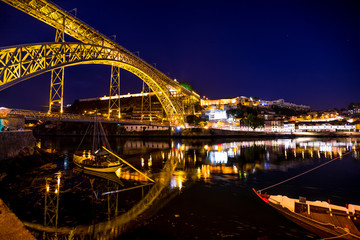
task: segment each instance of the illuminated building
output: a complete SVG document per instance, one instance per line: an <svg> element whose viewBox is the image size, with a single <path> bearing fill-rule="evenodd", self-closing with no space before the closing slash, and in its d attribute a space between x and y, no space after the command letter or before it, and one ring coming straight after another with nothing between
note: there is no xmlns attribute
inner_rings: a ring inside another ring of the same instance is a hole
<svg viewBox="0 0 360 240"><path fill-rule="evenodd" d="M212 110L206 110L203 112L203 116L204 114L208 119L210 121L225 120L229 119L228 118L227 114L225 110L216 110L210 109Z"/></svg>
<svg viewBox="0 0 360 240"><path fill-rule="evenodd" d="M235 97L237 98L227 99L216 99L218 100L201 99L200 102L201 106L213 106L217 108L218 109L224 109L224 106L227 105L235 105L235 106L239 104L240 103L239 98L240 97Z"/></svg>
<svg viewBox="0 0 360 240"><path fill-rule="evenodd" d="M153 125L147 125L149 126L143 125L125 125L125 130L128 132L134 131L138 132L147 131L162 131L167 130L170 128L168 127L159 126Z"/></svg>
<svg viewBox="0 0 360 240"><path fill-rule="evenodd" d="M215 99L217 100L201 99L200 102L201 106L208 107L212 107L218 109L225 109L227 105L231 108L233 108L239 105L250 107L261 107L268 108L274 106L291 109L303 111L310 111L310 106L294 104L294 103L285 102L284 99L280 99L271 101L261 100L257 98L248 97L240 96L241 97L237 97L229 99Z"/></svg>
<svg viewBox="0 0 360 240"><path fill-rule="evenodd" d="M112 96L112 98L121 98L121 119L143 120L142 119L149 121L151 115L151 120L155 122L162 122L162 120L166 115L163 109L161 104L155 94L156 93L150 92L152 93L142 93L128 94L117 96ZM79 114L90 115L94 114L96 110L98 115L108 116L108 111L109 97L107 96L101 97L87 98L76 100L72 105L72 106L66 109L67 112ZM142 109L143 97L149 98L149 96L152 100L147 102L152 106L148 107L142 114Z"/></svg>
<svg viewBox="0 0 360 240"><path fill-rule="evenodd" d="M356 129L356 125L354 124L350 124L346 122L304 122L298 124L298 130L301 131L317 131L315 132L324 131L334 132L337 131L355 131Z"/></svg>
<svg viewBox="0 0 360 240"><path fill-rule="evenodd" d="M351 103L349 106L349 113L352 114L359 115L360 113L360 103Z"/></svg>
<svg viewBox="0 0 360 240"><path fill-rule="evenodd" d="M278 132L283 130L284 128L284 121L278 120L272 120L268 121L265 121L265 131Z"/></svg>

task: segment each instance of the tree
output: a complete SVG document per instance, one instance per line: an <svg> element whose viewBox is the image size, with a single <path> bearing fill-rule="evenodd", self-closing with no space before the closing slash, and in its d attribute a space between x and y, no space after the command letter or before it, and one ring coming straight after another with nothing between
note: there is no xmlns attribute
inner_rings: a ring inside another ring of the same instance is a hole
<svg viewBox="0 0 360 240"><path fill-rule="evenodd" d="M357 103L351 102L348 107L349 110L356 109L354 108L359 108L360 107L360 103Z"/></svg>
<svg viewBox="0 0 360 240"><path fill-rule="evenodd" d="M244 113L243 112L241 109L231 109L226 111L228 115L228 116L235 117L242 117Z"/></svg>
<svg viewBox="0 0 360 240"><path fill-rule="evenodd" d="M260 127L260 128L264 127L265 121L264 119L257 116L251 113L247 115L247 116L244 120L244 122L246 125L254 130Z"/></svg>
<svg viewBox="0 0 360 240"><path fill-rule="evenodd" d="M195 115L190 115L186 117L186 122L194 126L202 126L206 124L206 122L202 118Z"/></svg>
<svg viewBox="0 0 360 240"><path fill-rule="evenodd" d="M180 85L185 88L191 91L194 91L195 93L195 90L190 83L186 82L179 82Z"/></svg>

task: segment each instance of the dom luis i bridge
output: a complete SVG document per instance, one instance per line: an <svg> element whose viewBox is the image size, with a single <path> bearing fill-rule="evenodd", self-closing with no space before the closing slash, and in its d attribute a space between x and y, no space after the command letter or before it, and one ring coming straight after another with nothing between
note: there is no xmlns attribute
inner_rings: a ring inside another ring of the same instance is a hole
<svg viewBox="0 0 360 240"><path fill-rule="evenodd" d="M112 39L102 34L70 13L51 3L44 0L2 0L2 1L27 14L55 28L55 41L38 44L28 44L5 47L0 48L0 91L46 72L51 72L50 86L49 107L47 112L42 112L27 110L12 110L11 114L20 114L29 119L53 119L90 121L93 117L86 117L74 114L64 113L64 83L66 74L65 68L76 65L93 64L111 65L111 69L108 102L108 114L101 121L113 121L146 124L150 123L172 125L183 125L186 115L194 114L194 106L199 102L200 98L198 94L181 86L177 81L172 79L142 59L118 44ZM120 99L120 69L127 70L141 79L143 83L141 98L141 119L122 119ZM162 118L156 122L151 122L151 96L156 96L157 100L161 105L164 113ZM65 42L65 34L79 40L79 42Z"/></svg>

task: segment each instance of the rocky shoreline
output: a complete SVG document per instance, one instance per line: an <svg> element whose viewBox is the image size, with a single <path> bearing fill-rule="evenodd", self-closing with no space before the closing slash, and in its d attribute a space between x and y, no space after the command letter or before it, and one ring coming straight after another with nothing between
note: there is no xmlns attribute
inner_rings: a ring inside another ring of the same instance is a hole
<svg viewBox="0 0 360 240"><path fill-rule="evenodd" d="M0 185L7 186L6 191L3 187L2 190L1 195L6 197L7 191L16 191L18 188L15 183L19 176L24 176L24 172L30 169L49 164L52 164L55 159L60 156L57 154L49 153L35 146L35 139L31 131L9 131L7 132L1 132L0 136L2 144L1 143L0 162ZM25 227L23 223L18 218L6 205L0 197L0 240L22 239L36 239Z"/></svg>
<svg viewBox="0 0 360 240"><path fill-rule="evenodd" d="M36 140L31 130L28 130L24 131L4 131L0 132L0 160L2 160L14 158L18 156L19 155L31 155L33 152L33 148L36 144Z"/></svg>
<svg viewBox="0 0 360 240"><path fill-rule="evenodd" d="M35 237L27 230L22 222L17 218L15 214L11 212L9 208L5 205L3 201L0 199L0 240L26 239L31 240L35 240Z"/></svg>

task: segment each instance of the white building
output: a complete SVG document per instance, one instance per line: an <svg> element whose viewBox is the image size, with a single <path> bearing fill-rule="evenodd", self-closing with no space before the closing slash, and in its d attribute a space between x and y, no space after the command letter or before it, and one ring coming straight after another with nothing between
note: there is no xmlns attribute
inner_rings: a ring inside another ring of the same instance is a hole
<svg viewBox="0 0 360 240"><path fill-rule="evenodd" d="M295 130L295 123L291 123L285 122L284 123L282 131L285 132L294 132Z"/></svg>
<svg viewBox="0 0 360 240"><path fill-rule="evenodd" d="M225 110L217 110L211 109L213 110L208 110L204 111L204 113L207 117L208 115L209 121L228 120L227 119L227 114Z"/></svg>
<svg viewBox="0 0 360 240"><path fill-rule="evenodd" d="M324 131L328 131L332 132L339 131L355 131L356 129L356 125L352 124L337 124L321 122L317 122L319 123L304 123L298 124L298 130L301 131L317 131L315 132Z"/></svg>
<svg viewBox="0 0 360 240"><path fill-rule="evenodd" d="M152 131L156 130L160 131L161 130L168 130L168 127L159 126L151 125L125 125L125 130L128 132L137 131L135 132L146 131Z"/></svg>

